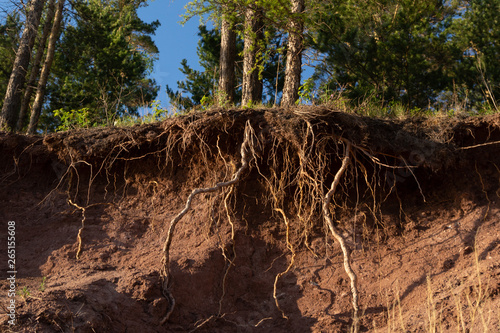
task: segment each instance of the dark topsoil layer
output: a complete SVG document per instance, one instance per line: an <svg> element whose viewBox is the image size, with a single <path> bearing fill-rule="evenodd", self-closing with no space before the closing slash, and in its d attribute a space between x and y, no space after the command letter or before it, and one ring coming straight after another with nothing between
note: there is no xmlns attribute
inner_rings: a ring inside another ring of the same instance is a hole
<svg viewBox="0 0 500 333"><path fill-rule="evenodd" d="M359 277L361 316L361 331L428 332L434 327L443 331L476 332L499 331L500 249L498 200L500 196L500 116L393 120L372 119L333 111L325 107L302 107L291 109L213 111L172 118L160 123L124 128L100 128L62 132L41 137L0 133L0 240L0 253L6 254L7 221L16 221L17 325L9 326L7 314L7 261L1 260L0 330L26 332L183 332L195 329L204 332L348 332L352 326L349 281L343 269L341 251L325 229L320 209L321 201L342 161L346 141L353 144L353 158L330 207L353 253L353 267ZM171 291L177 302L169 322L159 325L170 306L160 289L161 256L169 221L182 210L193 188L208 187L230 179L241 163L240 151L247 121L255 131L251 165L234 188L199 196L175 231L171 251ZM273 297L274 278L287 269L294 253L292 269L280 277ZM79 244L76 238L84 220L80 259L76 259ZM279 209L288 216L290 244L286 240L286 226Z"/></svg>

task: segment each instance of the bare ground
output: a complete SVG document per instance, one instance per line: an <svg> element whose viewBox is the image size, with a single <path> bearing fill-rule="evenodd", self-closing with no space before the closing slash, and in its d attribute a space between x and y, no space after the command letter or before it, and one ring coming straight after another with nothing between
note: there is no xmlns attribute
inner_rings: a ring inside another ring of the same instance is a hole
<svg viewBox="0 0 500 333"><path fill-rule="evenodd" d="M325 108L300 108L291 110L216 111L170 119L162 123L132 127L79 130L36 137L0 133L0 256L0 331L27 332L283 332L350 332L353 328L352 296L340 249L326 229L320 204L339 168L346 142L353 143L353 158L329 207L352 252L352 266L358 277L361 332L500 332L500 117L410 119L402 121L377 120L335 112ZM241 164L240 150L247 120L256 132L251 164L238 183L214 193L201 194L193 199L191 209L177 224L169 253L170 291L176 304L166 324L160 323L172 307L162 288L162 251L170 222L184 207L191 190L229 180ZM7 221L16 221L16 325L8 324Z"/></svg>

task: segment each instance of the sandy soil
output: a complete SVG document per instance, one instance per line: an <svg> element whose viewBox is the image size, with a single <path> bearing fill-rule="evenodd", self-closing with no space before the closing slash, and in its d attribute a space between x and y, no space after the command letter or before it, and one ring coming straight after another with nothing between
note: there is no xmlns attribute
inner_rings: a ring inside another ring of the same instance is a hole
<svg viewBox="0 0 500 333"><path fill-rule="evenodd" d="M358 277L361 332L500 332L500 143L500 118L417 119L394 122L333 113L323 109L302 109L293 111L279 110L218 111L167 120L163 123L126 128L80 130L38 137L0 133L0 256L0 331L10 332L351 332L353 321L350 282L344 270L342 252L325 227L320 210L314 210L307 224L297 207L300 180L287 176L298 174L305 146L317 144L324 133L336 134L325 155L324 184L316 190L326 193L342 155L340 137L354 143L357 151L331 208L352 252L352 266ZM245 121L250 120L262 146L255 161L234 187L196 197L190 210L176 227L170 251L170 291L176 303L168 322L159 324L172 306L162 290L160 273L162 250L170 221L183 209L191 190L229 180L241 163L239 152ZM16 222L16 325L9 325L8 308L7 221ZM269 183L274 172L281 179L283 200L274 200ZM288 219L290 243L286 241L286 225L283 216L275 210L277 201ZM276 161L275 156L288 156L294 169ZM77 260L78 234L83 222L81 252ZM279 277L273 297L276 276L285 271L293 258L293 264L288 272ZM315 142L307 129L307 122L315 130ZM303 199L306 206L313 206L315 201ZM294 131L307 134L290 137Z"/></svg>

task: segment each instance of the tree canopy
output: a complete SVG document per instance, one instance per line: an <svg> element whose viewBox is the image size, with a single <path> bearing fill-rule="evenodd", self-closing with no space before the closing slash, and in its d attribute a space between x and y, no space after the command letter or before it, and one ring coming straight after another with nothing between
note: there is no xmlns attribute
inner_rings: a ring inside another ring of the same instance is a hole
<svg viewBox="0 0 500 333"><path fill-rule="evenodd" d="M474 113L498 110L498 97L500 93L500 23L500 0L420 0L386 0L374 2L363 0L266 0L252 1L214 0L192 0L186 7L184 21L201 15L208 24L199 26L198 54L200 69L195 69L184 59L179 68L186 78L174 87L166 86L173 107L182 112L215 104L246 107L255 103L291 105L300 97L310 103L324 103L341 94L346 103L379 105L389 113L395 104L409 113L443 110L461 110ZM147 24L138 16L137 9L148 4L145 0L32 0L23 7L7 9L0 22L0 92L3 96L0 123L1 129L22 130L28 124L29 112L25 108L37 98L37 106L42 105L40 120L32 116L38 128L49 131L76 126L110 125L125 115L135 115L140 106L147 106L156 98L159 88L150 75L159 52L152 37L159 25L159 20ZM314 76L305 81L301 77L301 68L306 61L314 66ZM53 14L56 4L64 7L59 36ZM307 53L308 61L302 59Z"/></svg>
<svg viewBox="0 0 500 333"><path fill-rule="evenodd" d="M499 64L498 59L499 35L498 16L500 0L451 1L425 0L415 2L410 0L373 2L359 0L343 1L323 1L312 14L314 24L310 28L310 46L322 55L322 61L316 69L315 77L324 90L344 90L350 100L357 101L369 98L385 103L400 102L409 109L434 107L440 103L450 104L451 95L463 101L468 100L468 108L474 103L494 103L494 95L498 95L499 81ZM491 95L487 98L486 84L491 88Z"/></svg>
<svg viewBox="0 0 500 333"><path fill-rule="evenodd" d="M19 39L22 29L22 24L20 20L20 16L18 12L13 12L6 15L4 22L0 23L0 96L4 97L6 92L10 73L11 73L15 57L15 51L19 44Z"/></svg>
<svg viewBox="0 0 500 333"><path fill-rule="evenodd" d="M158 89L155 81L147 77L153 67L153 62L159 51L151 38L159 24L158 20L149 24L139 19L137 15L138 1L110 1L106 4L98 1L76 3L75 9L79 17L73 24L67 26L58 47L53 75L48 87L50 98L48 110L56 110L63 109L67 111L85 109L93 110L92 121L97 122L104 120L110 125L116 118L125 113L135 113L140 105L146 105L156 97Z"/></svg>
<svg viewBox="0 0 500 333"><path fill-rule="evenodd" d="M140 6L146 5L146 0L76 0L70 2L70 6L65 8L62 32L56 47L53 64L46 87L45 100L39 127L48 130L54 130L65 122L64 129L71 125L71 119L76 119L75 115L84 116L87 125L109 125L122 115L136 113L139 106L148 105L156 96L159 88L149 76L153 68L153 63L158 54L158 50L152 38L160 21L146 23L138 17L137 11ZM12 66L12 59L16 53L16 48L8 49L2 46L17 36L15 31L10 35L4 35L0 41L0 52L7 54L1 64L2 68L2 85L0 89L5 89L3 82L8 79L10 72L6 69ZM14 15L9 18L0 28L13 30L21 24Z"/></svg>

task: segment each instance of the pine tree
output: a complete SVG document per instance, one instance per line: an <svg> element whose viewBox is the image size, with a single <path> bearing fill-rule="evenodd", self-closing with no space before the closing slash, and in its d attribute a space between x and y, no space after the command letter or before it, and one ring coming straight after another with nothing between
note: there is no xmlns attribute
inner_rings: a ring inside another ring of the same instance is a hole
<svg viewBox="0 0 500 333"><path fill-rule="evenodd" d="M34 134L36 130L42 107L44 101L47 82L50 72L55 53L56 43L58 41L62 22L63 12L65 0L58 0L54 20L49 39L46 58L42 69L37 87L37 91L34 103L31 112L30 120L27 132L27 134Z"/></svg>
<svg viewBox="0 0 500 333"><path fill-rule="evenodd" d="M253 103L257 103L262 102L262 93L263 85L259 73L259 69L262 64L262 58L263 24L262 18L263 12L261 8L249 4L245 11L244 47L243 56L244 57L243 64L242 106L250 105Z"/></svg>
<svg viewBox="0 0 500 333"><path fill-rule="evenodd" d="M494 110L500 110L500 64L498 60L500 52L500 22L498 14L500 10L500 0L472 0L467 2L467 6L455 18L451 29L454 42L463 56L457 64L454 74L455 87L454 94L458 94L462 100L467 100L469 108L482 109L483 104Z"/></svg>
<svg viewBox="0 0 500 333"><path fill-rule="evenodd" d="M281 105L284 106L294 105L299 98L298 94L301 80L302 64L303 38L303 24L302 19L299 15L304 11L304 0L291 0L292 4L291 12L293 16L290 19L288 34L288 48L286 65L285 80Z"/></svg>
<svg viewBox="0 0 500 333"><path fill-rule="evenodd" d="M55 15L55 0L49 0L49 3L47 7L43 29L42 34L39 39L37 47L36 54L35 58L31 67L30 76L26 86L21 104L19 115L16 127L16 131L22 130L23 125L25 121L27 110L28 110L34 88L35 88L36 82L40 72L40 66L45 50L46 43L52 28L54 15Z"/></svg>
<svg viewBox="0 0 500 333"><path fill-rule="evenodd" d="M218 104L223 106L226 102L233 103L235 98L235 79L236 43L236 34L234 30L234 26L230 20L223 18L221 25L220 61L219 62L220 71L218 87Z"/></svg>
<svg viewBox="0 0 500 333"><path fill-rule="evenodd" d="M413 108L425 108L436 100L453 82L453 70L461 56L452 44L448 28L456 13L453 8L439 1L427 0L415 2L410 0L379 2L354 1L348 2L334 0L317 7L312 22L317 22L315 26L311 27L315 49L323 54L323 62L316 70L316 76L325 91L337 91L342 88L345 96L355 103L370 99L388 105L393 102L403 104L408 111Z"/></svg>
<svg viewBox="0 0 500 333"><path fill-rule="evenodd" d="M151 38L160 22L145 23L137 16L137 8L146 2L142 0L113 0L104 2L96 0L72 2L73 9L78 15L73 25L66 26L57 45L52 72L48 80L46 95L48 99L44 106L40 120L45 128L53 129L59 125L53 111L63 115L81 114L86 117L85 123L89 126L111 124L124 113L135 114L139 106L146 105L156 98L158 88L154 80L147 77L153 66L158 50Z"/></svg>
<svg viewBox="0 0 500 333"><path fill-rule="evenodd" d="M180 71L187 77L182 81L177 82L178 90L174 91L171 87L167 86L167 94L170 99L170 103L177 109L181 111L185 111L200 105L202 100L211 103L216 102L209 97L217 95L215 78L220 77L218 65L219 67L221 36L217 28L209 30L204 26L199 26L199 33L200 39L198 43L197 53L200 60L200 64L203 69L199 71L192 69L188 64L186 59L182 60ZM283 58L280 52L284 38L277 32L272 29L268 29L269 39L264 60L260 69L256 70L262 76L263 90L263 102L269 104L276 104L275 96L280 94L283 88L284 80L284 69ZM243 69L242 65L243 61L243 53L244 43L240 35L236 35L236 41L235 78L234 105L241 105L242 93Z"/></svg>
<svg viewBox="0 0 500 333"><path fill-rule="evenodd" d="M16 11L8 13L5 17L5 22L0 25L0 98L4 97L6 92L16 55L16 51L19 45L20 36L22 32L22 24L19 13ZM3 105L3 99L0 99L0 105Z"/></svg>
<svg viewBox="0 0 500 333"><path fill-rule="evenodd" d="M212 0L208 1L194 0L187 5L187 11L185 17L186 21L197 15L204 16L208 15L209 19L213 21L217 27L221 27L221 31L226 32L224 25L228 23L232 24L240 38L244 39L242 89L242 96L241 105L248 105L254 103L261 103L266 94L266 81L264 72L271 67L269 63L272 57L276 63L282 57L275 57L277 51L282 52L281 41L273 44L272 39L279 35L279 31L286 26L287 17L285 13L289 13L290 8L282 1L271 0L249 1L238 1L234 0L230 1ZM282 77L274 72L273 92L281 91ZM221 53L220 65L223 70L233 66L227 64L224 52ZM283 68L282 64L275 63L274 67ZM229 94L225 87L221 95ZM221 77L223 81L227 79L225 74ZM276 92L271 99L277 99ZM179 95L175 99L181 100ZM228 15L231 11L232 15ZM274 47L279 44L279 47Z"/></svg>
<svg viewBox="0 0 500 333"><path fill-rule="evenodd" d="M23 90L28 67L30 62L32 50L37 32L38 27L43 10L45 0L32 0L29 6L29 10L24 29L14 63L13 68L8 85L0 116L0 129L14 130L16 124L21 100L22 90Z"/></svg>

